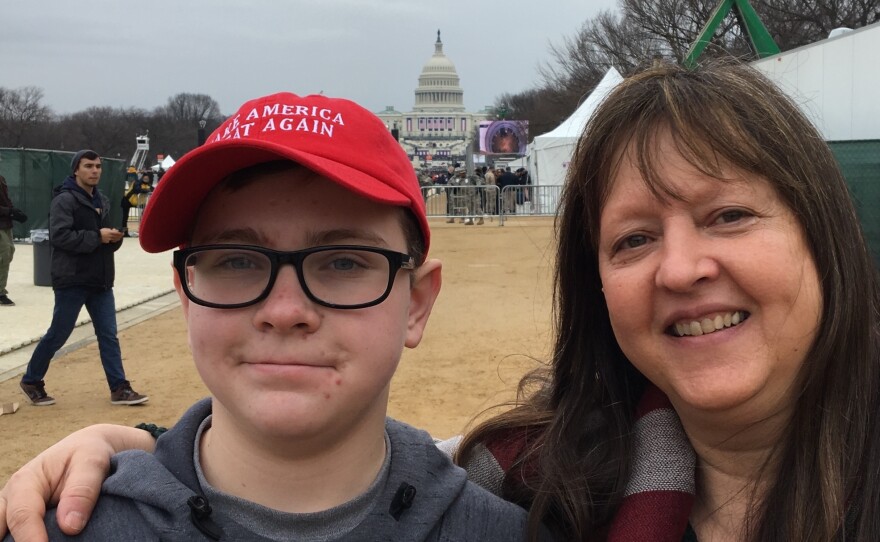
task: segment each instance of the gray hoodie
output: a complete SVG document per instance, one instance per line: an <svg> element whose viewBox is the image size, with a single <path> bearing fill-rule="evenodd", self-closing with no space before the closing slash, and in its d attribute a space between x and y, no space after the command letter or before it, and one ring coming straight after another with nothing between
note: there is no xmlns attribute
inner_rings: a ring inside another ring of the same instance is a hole
<svg viewBox="0 0 880 542"><path fill-rule="evenodd" d="M195 540L260 541L271 540L258 533L266 531L242 521L240 510L228 510L228 499L211 507L200 484L193 457L200 425L211 413L211 400L203 400L192 407L173 428L158 439L155 454L129 450L115 456L111 464L111 475L104 483L101 497L85 530L79 537L68 538L58 530L54 510L45 515L50 540L190 541ZM453 465L426 433L388 418L386 425L391 454L385 483L376 493L379 497L367 505L369 510L355 527L333 541L516 541L524 539L526 512L467 481L465 471Z"/></svg>

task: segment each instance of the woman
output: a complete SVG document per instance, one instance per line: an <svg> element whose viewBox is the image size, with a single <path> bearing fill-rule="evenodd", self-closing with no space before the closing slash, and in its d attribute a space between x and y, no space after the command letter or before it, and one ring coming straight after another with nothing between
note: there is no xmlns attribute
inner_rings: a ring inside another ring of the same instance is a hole
<svg viewBox="0 0 880 542"><path fill-rule="evenodd" d="M880 535L880 473L878 365L878 283L845 182L821 137L788 98L750 67L719 62L692 70L669 65L653 68L627 79L610 94L590 120L573 157L558 219L554 351L550 366L523 379L520 400L512 409L477 427L462 443L455 457L488 487L529 508L533 530L542 520L566 540L736 540L779 541L876 540ZM21 482L3 492L30 507L26 484L39 484L47 499L56 486L35 473L72 455L94 461L109 444L89 442L94 453L81 449L88 433L61 445L17 476ZM117 449L128 431L93 429ZM76 486L100 473L82 471L68 485Z"/></svg>
<svg viewBox="0 0 880 542"><path fill-rule="evenodd" d="M620 533L647 474L639 469L668 457L683 465L682 454L657 455L667 443L640 425L658 422L640 414L650 400L654 385L668 397L696 454L695 499L688 505L687 480L673 479L672 510L636 504L636 522L666 512L667 525L691 526L700 540L835 540L876 540L878 536L878 306L877 280L846 186L832 156L816 130L776 88L749 67L726 64L689 71L669 65L636 75L619 86L594 114L576 150L562 204L556 279L556 340L552 365L521 384L527 397L521 405L477 428L463 443L461 460L483 455L481 442L507 462L504 495L529 507L533 518L562 526L567 539L601 538L596 532ZM676 532L655 539L682 540Z"/></svg>

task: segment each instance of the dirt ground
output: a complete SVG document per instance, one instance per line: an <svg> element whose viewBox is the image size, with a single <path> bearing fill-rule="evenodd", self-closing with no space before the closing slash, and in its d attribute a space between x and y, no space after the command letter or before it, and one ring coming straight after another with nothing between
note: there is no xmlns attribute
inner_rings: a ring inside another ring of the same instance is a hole
<svg viewBox="0 0 880 542"><path fill-rule="evenodd" d="M482 227L433 222L431 257L443 260L443 287L421 346L405 352L392 384L389 415L429 431L435 437L443 438L461 433L470 421L486 409L513 398L520 375L547 359L550 336L551 268L554 247L552 221L548 218L510 219L503 228L487 221ZM53 407L32 407L18 389L18 377L0 383L0 402L20 401L22 405L17 414L0 416L0 484L32 456L79 427L100 422L133 425L145 421L171 426L194 401L208 395L191 361L180 307L120 332L120 339L126 371L135 389L152 397L146 405L131 407L111 406L95 342L53 361L46 379L48 391L59 401Z"/></svg>

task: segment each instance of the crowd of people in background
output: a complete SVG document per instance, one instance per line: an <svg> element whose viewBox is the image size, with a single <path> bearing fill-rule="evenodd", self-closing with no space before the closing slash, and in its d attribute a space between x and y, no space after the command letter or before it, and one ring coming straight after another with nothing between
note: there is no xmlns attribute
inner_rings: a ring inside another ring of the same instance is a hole
<svg viewBox="0 0 880 542"><path fill-rule="evenodd" d="M455 223L456 219L463 225L480 225L485 223L484 216L493 217L500 212L507 214L517 214L517 208L530 200L530 190L525 187L532 184L528 171L522 167L512 171L510 167L476 167L473 174L468 174L467 168L457 163L453 163L444 170L423 169L419 174L419 182L426 202L429 194L445 195L447 223ZM438 186L442 189L432 192L424 189ZM509 187L521 187L516 189L504 189Z"/></svg>

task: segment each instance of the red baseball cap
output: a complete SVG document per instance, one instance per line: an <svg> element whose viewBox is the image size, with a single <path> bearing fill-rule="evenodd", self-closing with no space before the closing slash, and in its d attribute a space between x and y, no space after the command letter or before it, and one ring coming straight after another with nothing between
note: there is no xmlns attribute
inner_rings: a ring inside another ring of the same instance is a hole
<svg viewBox="0 0 880 542"><path fill-rule="evenodd" d="M348 100L317 95L301 97L291 93L279 93L248 101L209 136L204 144L184 155L164 175L146 206L139 232L140 245L149 253L161 252L185 244L198 210L208 193L229 174L252 165L280 159L291 160L361 196L377 202L410 209L419 223L427 252L431 235L415 170L406 154L379 118L364 108Z"/></svg>

